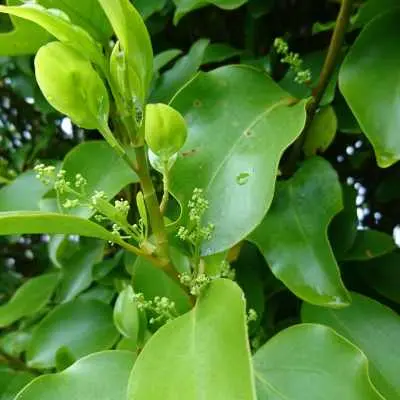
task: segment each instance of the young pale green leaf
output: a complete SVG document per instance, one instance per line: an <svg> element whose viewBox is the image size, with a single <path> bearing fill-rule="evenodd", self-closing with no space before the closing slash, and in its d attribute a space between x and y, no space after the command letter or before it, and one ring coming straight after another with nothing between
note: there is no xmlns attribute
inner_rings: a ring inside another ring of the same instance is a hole
<svg viewBox="0 0 400 400"><path fill-rule="evenodd" d="M93 280L92 273L94 264L102 260L104 253L105 242L103 241L90 239L81 239L79 245L78 251L74 253L67 259L62 262L62 275L60 285L57 291L56 302L66 302L71 300L90 286Z"/></svg>
<svg viewBox="0 0 400 400"><path fill-rule="evenodd" d="M178 59L174 66L163 74L157 82L151 94L151 102L157 102L166 103L170 102L173 97L180 88L181 88L196 74L200 67L204 58L205 52L209 44L209 40L205 39L200 39L194 43L186 55Z"/></svg>
<svg viewBox="0 0 400 400"><path fill-rule="evenodd" d="M238 399L255 400L255 395L246 326L245 304L243 294L237 285L231 281L221 279L213 282L203 292L193 310L163 326L149 340L137 359L129 379L128 400L167 400L184 399L189 400L212 399ZM228 313L226 307L230 307Z"/></svg>
<svg viewBox="0 0 400 400"><path fill-rule="evenodd" d="M350 306L341 310L331 310L317 307L304 303L302 310L302 321L307 322L315 322L330 326L361 349L366 355L370 363L371 378L379 391L388 399L396 399L400 397L400 377L398 372L400 368L400 348L396 345L400 339L400 319L398 315L387 307L369 298L356 293L352 293L353 302Z"/></svg>
<svg viewBox="0 0 400 400"><path fill-rule="evenodd" d="M254 362L256 384L258 400L307 400L314 399L335 400L339 399L358 400L384 400L372 384L368 372L368 359L358 348L326 326L313 324L303 324L291 327L279 333L259 349L253 358Z"/></svg>
<svg viewBox="0 0 400 400"><path fill-rule="evenodd" d="M50 274L46 274L30 279L21 286L19 288L8 302L0 306L0 327L4 327L10 325L23 317L32 315L41 310L48 302L59 282L60 277L58 273L52 273Z"/></svg>
<svg viewBox="0 0 400 400"><path fill-rule="evenodd" d="M114 317L114 323L119 332L124 336L132 340L137 344L139 336L143 336L143 333L147 326L142 323L146 322L143 317L143 312L138 309L137 302L134 297L134 292L131 286L127 286L119 295L114 306L113 319Z"/></svg>
<svg viewBox="0 0 400 400"><path fill-rule="evenodd" d="M36 173L33 171L26 171L20 175L11 183L5 186L0 189L0 212L9 211L35 211L39 210L39 202L49 189L49 187L45 185L36 178Z"/></svg>
<svg viewBox="0 0 400 400"><path fill-rule="evenodd" d="M33 380L35 376L27 372L15 371L8 369L1 370L0 371L0 400L13 400L20 390L24 388L29 382Z"/></svg>
<svg viewBox="0 0 400 400"><path fill-rule="evenodd" d="M56 363L56 354L59 348L65 347L70 351L71 355L77 359L94 352L108 349L117 341L118 333L113 325L112 312L111 307L101 302L94 300L75 300L56 307L39 323L33 332L32 338L29 344L26 355L28 365L34 368L45 369L55 367Z"/></svg>
<svg viewBox="0 0 400 400"><path fill-rule="evenodd" d="M71 47L60 42L51 42L40 49L35 58L35 68L36 78L40 88L46 98L55 109L67 115L78 125L87 129L100 129L107 123L109 112L109 100L106 87L88 59L83 56Z"/></svg>
<svg viewBox="0 0 400 400"><path fill-rule="evenodd" d="M0 33L0 55L5 56L13 56L29 54L33 54L44 44L48 42L51 38L48 32L37 25L35 23L11 16L11 19L14 29L9 32ZM20 0L7 0L7 5L12 6L20 4Z"/></svg>
<svg viewBox="0 0 400 400"><path fill-rule="evenodd" d="M382 168L388 167L400 159L400 138L398 134L400 127L400 117L398 112L399 102L395 88L399 85L400 79L397 73L400 57L398 50L398 40L400 33L400 27L398 23L400 15L400 9L396 11L388 12L375 19L365 27L350 50L343 63L340 71L339 82L340 89L361 127L374 149L378 164Z"/></svg>
<svg viewBox="0 0 400 400"><path fill-rule="evenodd" d="M315 116L309 128L303 147L305 155L309 157L318 153L326 151L331 144L335 137L337 129L337 120L333 107L329 106L322 107Z"/></svg>
<svg viewBox="0 0 400 400"><path fill-rule="evenodd" d="M174 17L174 23L177 24L183 16L190 12L203 7L207 5L213 5L225 10L232 10L237 8L248 2L248 0L173 0L176 6L176 9Z"/></svg>
<svg viewBox="0 0 400 400"><path fill-rule="evenodd" d="M73 25L69 20L69 16L62 11L57 9L48 9L36 3L30 2L19 6L8 6L0 5L0 12L5 13L31 21L37 24L46 30L52 35L62 42L67 43L83 56L86 57L100 66L104 66L103 56L100 48L89 34L83 29L78 26Z"/></svg>
<svg viewBox="0 0 400 400"><path fill-rule="evenodd" d="M118 0L111 2L108 0L98 0L101 6L109 19L119 41L123 52L128 64L128 67L133 69L141 81L143 93L147 93L153 74L153 55L151 43L148 31L140 15L131 3L127 0Z"/></svg>
<svg viewBox="0 0 400 400"><path fill-rule="evenodd" d="M99 8L98 0L85 0L77 2L76 0L39 0L40 4L47 8L59 9L66 13L71 20L72 23L81 27L87 31L93 38L100 42L108 45L108 41L112 34L113 33L112 28L104 12L100 6Z"/></svg>
<svg viewBox="0 0 400 400"><path fill-rule="evenodd" d="M73 183L77 174L81 174L87 181L85 188L86 193L90 196L96 191L103 191L107 199L111 199L123 189L127 184L138 182L138 177L108 144L103 141L87 141L76 146L66 155L61 168L66 171L65 178ZM88 218L93 215L93 210L86 206L80 206L75 208L62 210L67 214L74 215L84 218ZM59 196L59 203L62 205L69 196L65 192Z"/></svg>
<svg viewBox="0 0 400 400"><path fill-rule="evenodd" d="M125 399L128 380L130 371L133 365L134 359L133 354L128 351L105 351L89 355L79 360L61 373L45 375L38 377L21 391L14 400L70 400L75 399L96 400Z"/></svg>
<svg viewBox="0 0 400 400"><path fill-rule="evenodd" d="M306 161L294 177L278 186L274 201L264 220L255 231L251 234L250 238L260 249L270 266L272 271L276 277L284 282L289 289L302 299L313 304L330 307L343 307L349 305L350 297L341 279L339 269L334 256L327 237L328 225L332 219L342 208L341 187L336 173L326 160L316 157Z"/></svg>
<svg viewBox="0 0 400 400"><path fill-rule="evenodd" d="M346 260L370 260L368 259L379 257L384 255L390 253L396 249L396 245L393 239L393 237L383 232L378 231L374 230L364 230L358 232L353 245L349 251L344 255L343 259Z"/></svg>
<svg viewBox="0 0 400 400"><path fill-rule="evenodd" d="M293 105L293 99L266 75L250 67L244 66L226 66L207 73L200 73L174 97L172 104L186 119L188 126L188 138L182 152L171 171L171 190L182 206L186 206L192 195L194 188L202 188L209 205L204 217L204 224L211 223L216 226L212 239L204 243L203 254L213 254L229 248L249 234L262 221L272 201L279 161L283 152L296 138L304 127L305 119L305 100Z"/></svg>

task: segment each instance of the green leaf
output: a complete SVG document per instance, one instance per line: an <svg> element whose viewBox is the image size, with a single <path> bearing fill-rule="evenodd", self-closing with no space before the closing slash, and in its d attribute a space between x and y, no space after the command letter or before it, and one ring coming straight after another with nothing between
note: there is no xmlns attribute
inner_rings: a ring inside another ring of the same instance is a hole
<svg viewBox="0 0 400 400"><path fill-rule="evenodd" d="M12 183L0 189L0 211L34 211L39 210L39 202L49 189L49 188L38 180L34 171L27 171L18 176Z"/></svg>
<svg viewBox="0 0 400 400"><path fill-rule="evenodd" d="M145 20L155 13L158 12L162 11L166 4L167 4L167 0L133 0L133 4L138 11L141 15L144 20Z"/></svg>
<svg viewBox="0 0 400 400"><path fill-rule="evenodd" d="M72 149L65 157L61 168L66 171L65 179L74 182L76 174L81 174L87 181L85 188L86 193L90 196L96 191L103 191L107 199L111 199L130 183L138 182L138 177L112 148L105 141L89 141L80 144ZM83 218L88 218L93 215L93 210L88 207L80 206L76 208L64 210L67 214L79 216ZM63 204L65 200L69 197L67 193L59 196L59 204Z"/></svg>
<svg viewBox="0 0 400 400"><path fill-rule="evenodd" d="M334 110L330 105L320 108L319 112L315 116L308 130L306 138L303 146L304 152L307 157L325 152L333 141L335 137L337 129L337 119Z"/></svg>
<svg viewBox="0 0 400 400"><path fill-rule="evenodd" d="M369 0L364 4L363 4L357 17L356 22L357 25L365 25L380 14L394 8L399 6L398 0Z"/></svg>
<svg viewBox="0 0 400 400"><path fill-rule="evenodd" d="M125 399L129 374L134 362L131 352L125 351L105 351L90 355L79 360L70 367L60 373L41 376L35 379L32 383L19 393L15 400L70 400L75 399L96 400Z"/></svg>
<svg viewBox="0 0 400 400"><path fill-rule="evenodd" d="M119 295L115 303L113 315L115 325L120 333L133 341L137 344L139 337L142 335L146 328L145 320L143 313L138 308L137 302L134 297L134 292L131 286L127 286Z"/></svg>
<svg viewBox="0 0 400 400"><path fill-rule="evenodd" d="M279 333L258 350L253 359L254 363L258 400L307 400L314 399L335 400L340 399L363 400L384 400L372 384L368 372L368 359L358 348L331 329L322 325L303 324L291 327Z"/></svg>
<svg viewBox="0 0 400 400"><path fill-rule="evenodd" d="M169 103L178 90L184 86L197 72L201 65L204 58L205 52L209 44L209 40L205 39L200 39L194 43L187 54L179 59L174 65L174 66L163 74L156 83L156 85L151 94L151 102L158 103Z"/></svg>
<svg viewBox="0 0 400 400"><path fill-rule="evenodd" d="M77 2L74 0L39 0L39 3L47 8L59 9L67 14L73 24L80 26L84 29L95 39L105 44L108 44L108 40L113 33L112 28L103 10L99 5L97 0L85 0Z"/></svg>
<svg viewBox="0 0 400 400"><path fill-rule="evenodd" d="M392 89L399 85L399 77L397 73L400 57L398 50L398 40L400 33L400 27L398 23L400 11L394 11L385 14L375 19L365 27L351 48L342 65L339 78L339 86L341 91L362 129L374 148L378 165L383 168L388 167L400 159L400 138L397 133L400 128L400 120L397 113L398 105L397 92Z"/></svg>
<svg viewBox="0 0 400 400"><path fill-rule="evenodd" d="M41 310L48 302L59 282L59 273L52 273L50 274L46 274L30 279L21 286L19 288L14 294L12 298L5 304L0 306L0 327L4 327L10 325L16 321L23 317L32 315Z"/></svg>
<svg viewBox="0 0 400 400"><path fill-rule="evenodd" d="M351 249L344 255L344 260L366 260L382 256L395 250L396 246L394 242L393 237L383 232L382 232L369 229L367 230L358 231L355 241Z"/></svg>
<svg viewBox="0 0 400 400"><path fill-rule="evenodd" d="M49 41L52 37L45 30L33 23L11 15L11 20L14 27L10 32L0 33L0 55L5 56L13 56L29 54L34 54L41 46ZM11 6L20 4L20 0L7 0L7 4Z"/></svg>
<svg viewBox="0 0 400 400"><path fill-rule="evenodd" d="M113 324L111 307L101 302L94 300L75 300L56 307L40 322L33 332L32 338L27 351L27 364L31 367L41 369L46 369L55 367L56 363L56 354L59 348L66 347L76 359L97 351L108 349L117 341L118 333Z"/></svg>
<svg viewBox="0 0 400 400"><path fill-rule="evenodd" d="M283 152L296 138L304 127L305 119L305 100L290 106L292 99L268 76L248 66L226 66L207 73L199 73L188 85L183 88L173 100L172 105L184 115L189 129L187 141L171 172L171 190L182 206L186 206L192 195L194 188L202 188L209 203L209 207L204 216L204 223L212 223L216 226L212 239L204 244L203 254L217 253L229 248L249 234L263 220L272 200L279 161Z"/></svg>
<svg viewBox="0 0 400 400"><path fill-rule="evenodd" d="M380 392L388 399L395 399L400 397L400 380L398 371L400 367L400 349L396 344L400 339L400 318L395 312L378 302L356 293L352 293L353 302L350 306L342 310L330 310L312 306L304 303L302 310L302 320L306 322L316 322L330 326L357 346L365 353L370 363L370 371L372 380Z"/></svg>
<svg viewBox="0 0 400 400"><path fill-rule="evenodd" d="M240 56L243 52L228 45L223 43L214 43L209 45L205 51L204 57L202 63L202 64L217 63L225 61L232 58L236 56Z"/></svg>
<svg viewBox="0 0 400 400"><path fill-rule="evenodd" d="M66 260L62 262L62 276L60 285L56 296L58 302L66 302L71 300L90 286L93 280L92 275L93 266L103 258L105 243L104 241L90 239L84 240L80 240L79 250Z"/></svg>
<svg viewBox="0 0 400 400"><path fill-rule="evenodd" d="M336 173L329 163L321 158L315 157L306 161L294 177L282 183L278 186L273 204L261 225L251 234L250 238L259 248L269 264L274 275L284 283L297 296L310 303L328 307L343 307L349 305L350 297L342 282L337 264L327 237L328 226L334 215L342 210L341 188Z"/></svg>
<svg viewBox="0 0 400 400"><path fill-rule="evenodd" d="M132 276L133 288L136 293L142 293L146 300L153 300L155 296L166 297L175 302L176 310L180 313L187 312L191 307L190 299L185 291L171 278L161 270L153 265L152 263L142 257L137 257L133 264L134 265L127 265L127 269ZM129 263L129 258L125 260Z"/></svg>
<svg viewBox="0 0 400 400"><path fill-rule="evenodd" d="M119 40L125 57L130 68L132 68L140 79L143 88L143 92L146 93L151 82L153 71L153 55L151 43L149 35L145 25L140 15L128 0L118 0L111 2L108 0L98 0L101 6L105 12Z"/></svg>
<svg viewBox="0 0 400 400"><path fill-rule="evenodd" d="M237 285L231 281L219 279L213 282L203 292L193 310L161 327L150 339L138 357L131 373L128 388L128 400L174 400L182 398L187 400L208 399L240 399L253 400L255 397L246 328L245 304L243 294ZM226 307L221 305L229 305L229 312L226 311Z"/></svg>
<svg viewBox="0 0 400 400"><path fill-rule="evenodd" d="M361 262L349 265L349 268L356 268L361 279L377 292L388 299L389 299L400 304L400 253L392 253L366 262Z"/></svg>
<svg viewBox="0 0 400 400"><path fill-rule="evenodd" d="M59 10L49 10L38 4L27 3L20 6L14 7L0 5L0 12L16 16L34 22L46 30L60 41L65 43L77 50L81 55L86 57L101 66L104 64L103 57L100 49L96 43L87 32L78 26L73 25L66 14Z"/></svg>
<svg viewBox="0 0 400 400"><path fill-rule="evenodd" d="M174 23L177 24L183 16L190 12L208 5L213 5L225 10L231 10L239 7L246 3L249 0L173 0L176 6L176 9L174 17Z"/></svg>
<svg viewBox="0 0 400 400"><path fill-rule="evenodd" d="M328 231L329 240L335 255L338 260L342 260L344 256L353 245L355 241L358 232L357 229L358 222L356 201L357 191L352 187L346 185L342 185L343 204L344 206L341 212L338 213L333 219L329 226Z"/></svg>
<svg viewBox="0 0 400 400"><path fill-rule="evenodd" d="M182 54L182 50L178 49L170 49L157 54L154 58L154 71L157 72L160 70L177 57Z"/></svg>
<svg viewBox="0 0 400 400"><path fill-rule="evenodd" d="M74 234L102 239L108 241L116 241L115 235L105 229L101 226L95 223L82 218L55 213L35 212L0 212L0 235L27 234L33 234L46 233L51 234L55 233Z"/></svg>
<svg viewBox="0 0 400 400"><path fill-rule="evenodd" d="M0 400L13 400L20 390L24 388L34 377L31 373L17 371L7 370L0 370Z"/></svg>

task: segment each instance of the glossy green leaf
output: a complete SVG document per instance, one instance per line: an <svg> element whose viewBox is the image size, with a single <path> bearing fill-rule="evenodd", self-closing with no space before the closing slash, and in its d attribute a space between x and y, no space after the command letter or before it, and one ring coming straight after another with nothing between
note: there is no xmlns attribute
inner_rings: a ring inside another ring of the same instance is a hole
<svg viewBox="0 0 400 400"><path fill-rule="evenodd" d="M16 358L20 357L23 352L25 351L28 345L31 338L31 333L20 330L16 331L11 331L5 334L0 337L0 348L6 353Z"/></svg>
<svg viewBox="0 0 400 400"><path fill-rule="evenodd" d="M290 105L292 100L272 79L251 67L243 66L226 66L207 73L201 73L182 89L174 99L172 105L184 115L189 128L188 139L171 172L171 190L182 206L186 207L194 188L202 188L210 206L205 214L204 223L214 223L215 229L211 241L204 242L203 254L218 253L231 247L250 233L263 220L272 200L279 161L283 152L299 135L305 123L305 102L302 101L295 105Z"/></svg>
<svg viewBox="0 0 400 400"><path fill-rule="evenodd" d="M353 263L347 268L356 268L359 276L361 280L367 283L367 285L386 298L391 300L400 304L400 253L392 253L370 260L357 263Z"/></svg>
<svg viewBox="0 0 400 400"><path fill-rule="evenodd" d="M153 68L153 55L151 43L149 35L145 25L139 13L128 0L119 0L111 2L108 0L98 0L101 6L105 12L119 40L124 54L127 60L129 67L133 69L138 76L143 86L143 92L146 93L152 78Z"/></svg>
<svg viewBox="0 0 400 400"><path fill-rule="evenodd" d="M353 114L342 95L338 92L335 97L334 101L332 105L334 107L335 113L337 117L338 131L349 134L361 134L362 131L356 119Z"/></svg>
<svg viewBox="0 0 400 400"><path fill-rule="evenodd" d="M310 324L304 324L291 327L279 333L259 349L253 358L258 400L309 400L314 399L335 400L339 399L358 400L384 400L372 384L368 372L368 359L358 348L331 329L322 325Z"/></svg>
<svg viewBox="0 0 400 400"><path fill-rule="evenodd" d="M63 12L59 10L49 10L39 4L28 3L18 6L8 6L0 5L0 12L5 13L31 21L37 24L46 30L52 35L62 42L64 42L78 51L83 56L87 57L100 66L103 65L103 57L100 49L91 36L83 29L78 26L73 25L69 20L68 16Z"/></svg>
<svg viewBox="0 0 400 400"><path fill-rule="evenodd" d="M46 274L30 279L21 286L19 288L14 294L12 298L5 304L0 306L0 327L4 327L10 325L16 321L23 317L32 315L39 311L47 304L55 289L59 281L59 274L55 273Z"/></svg>
<svg viewBox="0 0 400 400"><path fill-rule="evenodd" d="M132 280L134 291L137 293L142 293L146 300L153 300L155 296L166 297L175 302L176 309L179 313L183 313L187 311L191 308L190 300L186 292L174 281L166 274L147 260L139 256L133 264L134 265L127 265L127 268L132 276Z"/></svg>
<svg viewBox="0 0 400 400"><path fill-rule="evenodd" d="M125 351L105 351L94 354L92 354L79 360L67 369L60 373L42 376L37 378L19 393L15 400L70 400L75 399L96 400L125 399L129 374L133 365L134 359L131 352Z"/></svg>
<svg viewBox="0 0 400 400"><path fill-rule="evenodd" d="M398 372L400 367L400 349L396 344L400 339L400 318L395 312L378 302L356 293L352 293L353 302L350 306L342 310L330 310L312 306L304 303L302 310L302 319L306 322L316 322L330 326L357 346L365 353L370 363L370 370L372 381L380 392L388 399L395 399L400 397L400 377Z"/></svg>
<svg viewBox="0 0 400 400"><path fill-rule="evenodd" d="M251 234L250 238L260 249L276 277L284 282L287 287L299 297L313 304L330 307L342 307L349 304L350 297L342 282L337 264L327 237L328 225L334 216L342 209L341 188L336 173L329 163L321 158L315 157L305 162L299 171L290 179L282 183L278 186L273 204L260 226Z"/></svg>
<svg viewBox="0 0 400 400"><path fill-rule="evenodd" d="M111 26L102 9L99 5L97 0L85 0L77 2L76 0L39 0L39 3L47 8L59 9L66 13L71 20L72 23L83 28L95 39L105 44L111 36L113 32Z"/></svg>
<svg viewBox="0 0 400 400"><path fill-rule="evenodd" d="M27 171L18 176L12 183L0 189L0 211L32 211L39 210L39 201L49 189L49 188L38 180L34 171Z"/></svg>
<svg viewBox="0 0 400 400"><path fill-rule="evenodd" d="M65 157L61 168L66 171L65 175L66 179L74 182L76 174L81 174L87 181L85 188L86 193L90 195L97 191L103 191L107 199L111 199L123 189L127 185L138 181L138 177L112 148L105 141L89 141L80 144L72 149ZM80 206L76 208L64 210L65 213L82 217L87 218L93 215L93 210L88 207ZM61 204L68 198L68 194L63 194L58 197Z"/></svg>
<svg viewBox="0 0 400 400"><path fill-rule="evenodd" d="M79 246L79 250L62 263L61 280L57 293L57 302L66 302L71 300L90 286L93 280L92 273L94 264L103 258L105 243L104 241L89 239L83 240L81 239Z"/></svg>
<svg viewBox="0 0 400 400"><path fill-rule="evenodd" d="M351 48L343 63L340 71L339 82L340 89L362 129L373 146L379 167L388 167L400 159L400 138L397 133L400 128L400 118L397 112L399 102L396 91L392 89L399 85L399 77L396 72L400 61L400 55L398 51L398 39L400 35L400 28L398 21L400 14L400 10L387 13L375 19L365 27Z"/></svg>
<svg viewBox="0 0 400 400"><path fill-rule="evenodd" d="M316 154L325 152L335 138L337 127L337 119L334 110L330 105L320 108L319 112L315 116L308 130L303 147L305 155L309 157Z"/></svg>
<svg viewBox="0 0 400 400"><path fill-rule="evenodd" d="M14 29L8 32L0 33L0 55L8 56L15 55L13 56L35 53L41 46L49 41L52 37L45 30L33 23L11 15L11 19ZM7 0L7 5L12 6L21 4L19 0Z"/></svg>
<svg viewBox="0 0 400 400"><path fill-rule="evenodd" d="M118 334L113 324L112 313L111 307L101 302L94 300L75 300L56 307L40 322L33 332L32 338L28 348L26 356L28 365L34 368L45 369L54 367L56 354L59 348L66 347L76 359L97 351L105 350L111 347L116 341Z"/></svg>
<svg viewBox="0 0 400 400"><path fill-rule="evenodd" d="M108 241L112 241L116 240L115 236L100 225L82 218L55 213L35 212L22 212L4 212L0 213L0 235L26 234L53 233L75 234L102 239Z"/></svg>
<svg viewBox="0 0 400 400"><path fill-rule="evenodd" d="M209 44L209 40L205 39L200 39L193 44L188 53L177 61L172 68L165 72L156 83L155 87L152 92L150 98L152 102L157 103L159 102L164 103L168 103L180 88L181 88L196 74L200 67L204 58L205 52Z"/></svg>
<svg viewBox="0 0 400 400"><path fill-rule="evenodd" d="M376 17L384 12L399 6L398 0L369 0L364 4L363 4L360 10L356 20L356 24L359 25L365 24L369 22Z"/></svg>
<svg viewBox="0 0 400 400"><path fill-rule="evenodd" d="M367 230L358 231L355 241L351 249L345 254L344 259L347 260L367 260L373 258L382 256L393 251L396 247L394 242L393 237L383 232L378 231L369 229Z"/></svg>
<svg viewBox="0 0 400 400"><path fill-rule="evenodd" d="M0 400L13 400L20 390L24 388L35 376L27 372L16 371L8 370L0 370Z"/></svg>
<svg viewBox="0 0 400 400"><path fill-rule="evenodd" d="M205 52L202 64L217 63L222 62L242 54L242 51L234 48L226 44L222 43L211 43L207 48Z"/></svg>
<svg viewBox="0 0 400 400"><path fill-rule="evenodd" d="M112 287L105 286L101 285L97 285L87 290L78 297L78 298L84 300L96 300L102 302L106 304L110 304L114 298L116 294L116 290Z"/></svg>
<svg viewBox="0 0 400 400"><path fill-rule="evenodd" d="M138 11L141 15L144 20L145 20L155 13L158 12L162 11L166 4L167 4L167 0L133 0L133 4Z"/></svg>
<svg viewBox="0 0 400 400"><path fill-rule="evenodd" d="M138 357L131 373L128 388L128 400L174 400L180 398L189 400L212 399L239 399L254 400L255 396L247 335L244 297L238 286L230 280L215 280L202 294L193 310L163 326L150 339ZM229 305L228 313L223 305Z"/></svg>
<svg viewBox="0 0 400 400"><path fill-rule="evenodd" d="M225 10L231 10L239 7L246 3L249 0L173 0L176 6L176 9L174 17L174 23L177 24L181 18L185 15L190 12L208 5L213 5Z"/></svg>
<svg viewBox="0 0 400 400"><path fill-rule="evenodd" d="M358 232L357 229L358 222L356 201L357 191L352 187L346 185L342 185L343 207L342 211L335 216L329 226L328 231L329 240L335 255L338 260L342 260L344 256L353 245L355 241Z"/></svg>

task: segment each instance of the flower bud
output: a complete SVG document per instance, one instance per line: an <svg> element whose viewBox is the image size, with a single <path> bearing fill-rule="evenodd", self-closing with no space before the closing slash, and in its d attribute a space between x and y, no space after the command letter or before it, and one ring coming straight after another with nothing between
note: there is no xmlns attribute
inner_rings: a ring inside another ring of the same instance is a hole
<svg viewBox="0 0 400 400"><path fill-rule="evenodd" d="M160 104L150 104L146 106L145 127L145 138L148 145L152 152L158 156L162 160L167 160L177 153L183 146L187 137L187 129L185 121L180 113L168 105L159 103Z"/></svg>
<svg viewBox="0 0 400 400"><path fill-rule="evenodd" d="M82 128L91 129L97 129L104 126L107 122L109 113L109 100L107 90L102 80L93 67L90 61L71 47L61 42L52 42L39 49L35 58L35 68L36 78L40 88L49 103L58 111L70 117L72 121Z"/></svg>

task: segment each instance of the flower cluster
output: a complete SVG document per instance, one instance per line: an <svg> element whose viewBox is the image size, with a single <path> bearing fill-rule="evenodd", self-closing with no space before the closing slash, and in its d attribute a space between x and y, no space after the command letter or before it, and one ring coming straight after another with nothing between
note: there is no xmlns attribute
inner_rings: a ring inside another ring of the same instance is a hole
<svg viewBox="0 0 400 400"><path fill-rule="evenodd" d="M280 38L276 38L274 42L274 47L277 53L281 55L282 57L280 61L289 65L291 70L294 72L295 76L294 81L299 84L302 84L310 82L312 78L311 71L308 69L303 69L302 67L303 61L298 53L291 52L287 43L284 39Z"/></svg>
<svg viewBox="0 0 400 400"><path fill-rule="evenodd" d="M149 323L153 325L156 324L162 324L172 320L178 316L178 314L176 310L175 303L166 297L155 296L153 300L146 300L141 292L134 295L135 302L137 302L137 306L140 311L145 311L153 315L149 320Z"/></svg>
<svg viewBox="0 0 400 400"><path fill-rule="evenodd" d="M214 225L210 223L205 226L202 226L201 221L203 216L205 212L209 206L209 202L205 199L204 194L202 189L195 188L192 196L188 203L189 215L189 223L187 227L181 226L178 230L177 236L182 240L189 242L195 246L199 246L203 240L211 240L212 233L214 229Z"/></svg>

